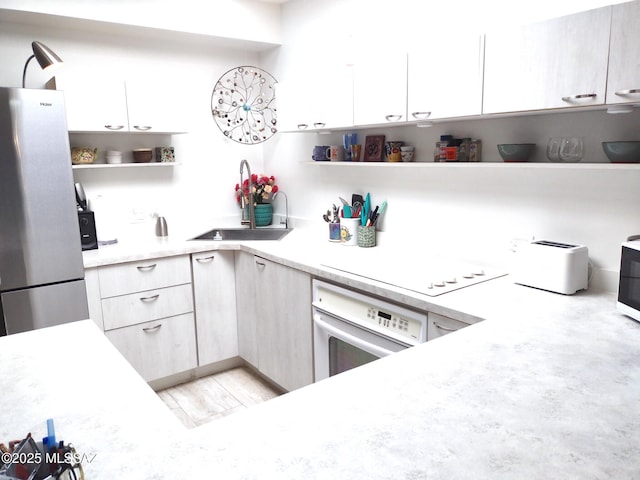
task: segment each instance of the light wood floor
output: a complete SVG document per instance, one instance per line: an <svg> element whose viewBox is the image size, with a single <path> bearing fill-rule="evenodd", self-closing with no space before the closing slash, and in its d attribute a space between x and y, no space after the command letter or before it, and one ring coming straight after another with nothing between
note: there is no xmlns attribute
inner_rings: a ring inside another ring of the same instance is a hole
<svg viewBox="0 0 640 480"><path fill-rule="evenodd" d="M249 407L278 396L280 393L246 368L239 367L223 372L205 377L157 392L159 396L163 401L187 428L192 428L206 423Z"/></svg>

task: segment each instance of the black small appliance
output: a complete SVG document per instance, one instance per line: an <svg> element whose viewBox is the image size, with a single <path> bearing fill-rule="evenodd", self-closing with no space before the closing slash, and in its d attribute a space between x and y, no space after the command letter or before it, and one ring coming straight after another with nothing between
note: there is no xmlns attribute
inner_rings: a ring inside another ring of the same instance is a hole
<svg viewBox="0 0 640 480"><path fill-rule="evenodd" d="M89 210L85 193L81 183L75 183L75 188L78 212L79 227L81 240L82 250L98 249L98 243L96 231L94 212Z"/></svg>

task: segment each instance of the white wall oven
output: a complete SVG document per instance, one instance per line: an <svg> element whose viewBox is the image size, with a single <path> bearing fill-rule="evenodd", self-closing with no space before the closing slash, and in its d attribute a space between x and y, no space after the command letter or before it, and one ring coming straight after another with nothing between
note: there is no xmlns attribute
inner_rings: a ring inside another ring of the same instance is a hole
<svg viewBox="0 0 640 480"><path fill-rule="evenodd" d="M313 280L314 359L315 381L321 380L426 341L427 335L427 313L415 311L369 296L318 280Z"/></svg>

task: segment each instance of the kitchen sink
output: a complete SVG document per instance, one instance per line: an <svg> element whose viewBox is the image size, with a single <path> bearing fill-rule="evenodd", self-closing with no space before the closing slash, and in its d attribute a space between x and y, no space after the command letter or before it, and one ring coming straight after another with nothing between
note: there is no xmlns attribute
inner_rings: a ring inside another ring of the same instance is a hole
<svg viewBox="0 0 640 480"><path fill-rule="evenodd" d="M231 240L280 240L293 230L290 228L259 228L255 229L243 228L215 228L192 239L193 240L214 240L218 241Z"/></svg>

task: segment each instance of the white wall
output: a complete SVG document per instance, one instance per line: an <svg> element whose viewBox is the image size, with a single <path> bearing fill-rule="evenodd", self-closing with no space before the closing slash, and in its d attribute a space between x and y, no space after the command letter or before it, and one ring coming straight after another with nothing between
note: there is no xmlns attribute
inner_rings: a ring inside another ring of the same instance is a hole
<svg viewBox="0 0 640 480"><path fill-rule="evenodd" d="M342 165L308 164L313 145L341 144L341 134L284 133L265 145L265 168L279 176L281 187L288 192L293 215L314 220L322 228L321 214L338 201L338 195L349 199L352 192L371 192L375 204L387 199L389 207L379 228L401 243L399 254L411 250L415 255L451 249L468 259L508 267L512 239L542 238L588 245L595 269L594 284L608 283L610 289L614 286L619 260L619 244L629 235L639 232L640 170L545 169L508 165L473 167L453 165L430 168L382 165L363 167ZM612 3L607 1L538 2L529 9L517 2L445 2L438 8L403 0L379 4L358 0L294 0L283 8L283 47L264 59L264 64L278 78L286 80L295 64L292 60L321 49L333 48L338 56L352 45L372 45L392 40L402 47L419 40L420 28L459 28L465 25L478 30L494 28L502 22L519 23L551 17ZM603 112L575 112L453 122L428 128L402 127L357 131L363 141L365 134L385 134L388 140L399 139L416 146L417 160L432 158L435 141L444 133L481 138L484 144L484 159L499 161L496 143L534 142L539 145L535 160L543 160L547 139L553 136L584 135L587 141L585 161L598 162L606 160L599 142L609 140L640 139L640 111L626 115L610 115ZM463 74L463 68L447 57L443 45L443 63L451 62L448 74ZM381 68L393 67L382 58Z"/></svg>
<svg viewBox="0 0 640 480"><path fill-rule="evenodd" d="M619 243L625 236L640 231L638 211L640 172L625 170L551 169L494 167L472 168L405 168L382 165L364 168L344 166L334 168L306 163L315 144L339 143L341 135L279 134L261 146L243 146L227 141L215 126L209 110L212 87L221 74L235 65L260 63L280 80L286 80L288 68L296 68L295 57L313 55L314 49L332 48L348 57L350 45L390 41L403 45L425 29L465 25L482 30L507 20L500 13L510 12L511 23L549 17L610 3L605 0L536 3L535 9L507 2L482 2L483 10L475 2L449 1L436 8L425 4L416 9L413 1L373 2L362 0L293 0L283 6L282 48L258 55L254 49L218 47L196 36L139 36L135 30L117 30L118 34L38 25L24 25L0 20L0 86L19 86L24 62L30 54L30 41L39 39L59 53L69 68L91 78L105 68L152 81L158 75L174 75L185 88L172 94L181 95L189 109L188 122L189 134L172 138L180 164L172 169L133 169L75 172L76 180L82 181L90 197L102 194L118 215L119 226L135 230L151 233L153 224L146 216L155 209L167 217L170 229L209 227L215 217L239 214L231 192L239 176L239 160L247 157L255 170L276 175L281 189L287 192L292 215L309 220L322 229L321 213L343 196L370 191L376 204L388 199L389 208L379 227L404 242L403 252L460 247L467 258L505 265L511 239L533 237L588 244L595 267L614 273L618 268ZM406 127L359 131L360 136L377 132L415 144L418 158L432 155L433 145L441 133L478 136L485 142L485 159L496 158L495 144L508 141L532 141L544 146L549 136L582 133L589 139L587 149L589 160L601 161L600 140L637 139L640 125L639 113L621 116L585 112L457 122L426 129ZM132 147L139 137L97 136L81 137L81 141L105 144L103 148ZM28 73L28 86L39 87L48 79L34 64ZM9 8L12 0L0 0L0 8Z"/></svg>
<svg viewBox="0 0 640 480"><path fill-rule="evenodd" d="M279 9L277 5L251 0L216 0L212 2L205 0L90 0L0 0L0 8L7 9L6 16L13 10L59 16L93 20L110 23L131 25L202 34L224 38L239 39L278 44L280 40L280 20Z"/></svg>
<svg viewBox="0 0 640 480"><path fill-rule="evenodd" d="M210 108L213 85L221 75L234 66L258 64L258 53L249 50L221 48L204 38L193 37L187 42L176 42L174 37L148 39L143 36L119 35L83 30L0 22L0 59L4 67L0 70L0 86L20 86L23 64L31 53L31 41L37 38L63 57L65 73L84 76L90 81L104 74L153 82L170 78L182 87L167 94L181 98L187 112L184 122L188 133L171 137L133 134L72 135L72 144L98 147L102 152L106 149L129 149L142 146L155 147L170 143L175 147L178 164L174 168L148 169L74 170L74 178L82 183L90 199L102 194L109 208L105 215L97 215L98 223L108 215L117 216L115 230L120 239L134 232L153 235L153 220L149 215L156 210L167 218L170 232L177 232L185 228L191 231L212 228L215 217L240 214L232 191L239 178L239 162L246 157L256 171L262 170L262 146L241 145L226 139L213 121ZM49 76L33 61L27 73L27 87L41 88Z"/></svg>

